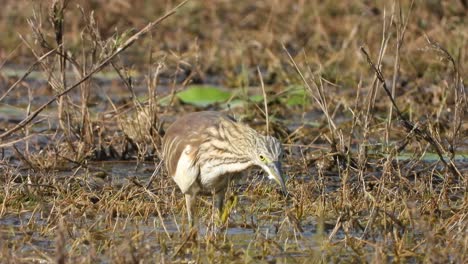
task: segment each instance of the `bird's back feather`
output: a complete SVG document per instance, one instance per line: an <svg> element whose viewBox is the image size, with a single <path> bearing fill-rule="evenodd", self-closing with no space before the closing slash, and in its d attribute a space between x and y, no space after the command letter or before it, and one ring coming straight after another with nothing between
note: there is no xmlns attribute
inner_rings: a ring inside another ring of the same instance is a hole
<svg viewBox="0 0 468 264"><path fill-rule="evenodd" d="M222 120L233 122L236 122L232 118L218 112L212 111L204 111L202 112L195 112L184 115L175 121L167 130L163 139L162 150L163 148L163 155L169 175L174 176L176 172L178 163L184 149L188 146L193 146L191 157L196 158L197 147L201 145L206 138L203 135L211 128L216 128Z"/></svg>

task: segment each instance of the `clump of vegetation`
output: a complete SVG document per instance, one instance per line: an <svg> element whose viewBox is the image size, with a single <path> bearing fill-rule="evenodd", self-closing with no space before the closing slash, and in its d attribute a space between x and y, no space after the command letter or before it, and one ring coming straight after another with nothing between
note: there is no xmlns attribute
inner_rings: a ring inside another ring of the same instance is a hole
<svg viewBox="0 0 468 264"><path fill-rule="evenodd" d="M468 262L466 233L468 208L467 186L468 150L466 114L467 105L464 69L468 50L466 28L466 1L450 1L369 3L364 1L196 1L150 4L146 1L113 1L95 3L88 1L55 0L47 2L6 1L0 13L0 30L4 32L0 49L0 242L0 258L14 262L136 262L140 261L215 262L403 262L464 263ZM263 176L254 170L246 177L230 186L221 220L213 218L211 197L200 199L198 207L198 231L188 229L182 196L162 167L160 145L165 129L180 113L206 109L225 111L265 133L269 133L281 139L286 150L284 161L291 198L284 201L274 185L262 185Z"/></svg>

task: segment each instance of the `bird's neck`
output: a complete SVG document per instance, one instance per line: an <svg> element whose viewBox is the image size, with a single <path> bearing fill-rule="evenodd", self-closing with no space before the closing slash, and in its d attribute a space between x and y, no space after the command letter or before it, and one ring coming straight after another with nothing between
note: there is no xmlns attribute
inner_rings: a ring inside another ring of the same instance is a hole
<svg viewBox="0 0 468 264"><path fill-rule="evenodd" d="M229 159L224 162L217 161L212 161L205 164L199 169L201 169L200 173L203 178L210 179L216 178L227 174L231 174L243 171L250 167L254 165L250 160L241 161L229 162Z"/></svg>

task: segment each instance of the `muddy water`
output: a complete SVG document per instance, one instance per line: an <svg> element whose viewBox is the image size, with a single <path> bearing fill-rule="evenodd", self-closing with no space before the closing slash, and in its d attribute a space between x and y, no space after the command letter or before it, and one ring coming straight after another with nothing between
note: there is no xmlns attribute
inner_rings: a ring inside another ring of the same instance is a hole
<svg viewBox="0 0 468 264"><path fill-rule="evenodd" d="M295 259L305 258L310 254L310 250L314 251L320 249L320 243L313 237L317 235L317 222L313 220L303 226L304 232L300 233L289 227L282 227L288 229L278 233L278 229L284 219L280 219L282 212L270 212L267 218L272 220L264 220L264 215L260 212L256 215L252 215L249 221L256 226L245 225L242 219L245 215L243 208L251 205L253 201L241 198L243 194L239 192L240 198L239 203L231 214L229 227L222 230L213 230L219 235L228 239L234 245L234 249L243 250L248 249L249 245L260 237L265 240L277 241L281 246L298 248L292 254L288 254L289 259L293 254ZM104 216L96 215L71 219L67 217L67 221L76 221L77 230L72 230L72 237L84 237L84 244L89 243L89 235L96 241L113 241L113 243L124 243L128 238L137 234L142 237L142 242L152 248L155 252L162 251L160 243L161 239L171 238L174 242L167 242L175 246L181 243L182 239L175 239L183 232L187 231L185 225L185 211L175 215L165 216L162 223L157 216L151 216L146 219L137 218L128 220L121 218L114 218L116 228L109 228L103 220L96 225L98 219ZM14 248L18 255L26 257L48 255L53 256L56 250L57 230L57 223L50 223L47 215L43 212L50 211L51 204L42 204L38 208L48 208L44 210L26 210L13 213L9 212L0 218L0 243L9 248ZM132 177L136 177L141 183L147 183L155 166L151 163L117 162L100 162L88 164L92 168L107 172L106 185L118 189L127 184ZM214 231L206 228L205 221L201 221L198 226L198 237L203 241L204 237L212 235ZM58 172L55 177L71 177L72 172ZM279 255L265 257L272 260L283 257ZM85 230L90 227L94 231L87 235ZM177 197L183 199L183 195L177 192ZM246 181L241 180L237 182L241 184ZM94 191L99 194L99 187ZM105 262L110 260L100 259ZM332 230L324 230L328 233ZM30 260L38 260L34 257Z"/></svg>
<svg viewBox="0 0 468 264"><path fill-rule="evenodd" d="M303 232L299 233L291 227L280 225L284 219L268 211L268 220L262 219L262 212L252 215L247 224L253 223L253 226L245 225L245 208L256 202L241 196L240 201L231 216L229 227L216 232L227 237L234 245L236 249L248 250L250 244L260 238L274 241L284 248L291 247L295 248L289 255L307 261L310 254L321 249L322 237L331 234L335 223L324 223L312 215L301 222ZM10 212L0 217L0 248L12 248L22 256L40 256L44 254L53 255L55 250L56 230L49 230L48 216L36 211L20 210L16 212ZM145 220L133 219L124 224L125 219L112 219L119 224L119 228L111 229L106 225L92 227L99 235L92 238L102 241L110 240L123 242L138 232L144 244L148 245L156 252L165 251L160 244L162 238L173 239L172 246L182 242L183 238L177 237L187 229L183 225L186 212L180 212L176 215L166 216L161 221L160 217L152 216ZM154 163L112 162L90 163L91 166L105 172L107 176L101 181L97 180L91 183L97 193L105 186L117 189L127 184L134 178L145 184L153 174ZM19 123L26 115L26 108L30 102L34 108L51 99L51 92L44 88L46 84L33 78L27 80L30 86L42 89L42 93L29 100L27 90L19 87L15 96L7 97L0 105L0 125L4 124L8 126ZM112 101L122 103L130 97L127 89L115 84L115 77L96 76L95 82L102 89L94 89L89 109L93 114L112 110L108 102L107 95ZM44 131L54 131L58 124L56 103L37 117L42 123L34 125L31 130L35 135L30 138L38 151L43 147L51 144L49 135L40 134ZM282 121L289 131L293 131L302 126L317 128L323 121L320 111L311 111L302 115L294 115ZM467 173L468 164L467 139L458 151L462 153L454 157L463 173ZM91 226L102 216L98 214L87 218L69 219L76 222L77 226ZM15 165L21 164L20 160L14 158L15 152L10 148L5 148L0 157ZM339 188L340 180L336 175L327 175L330 179L325 191L334 191ZM438 158L434 153L428 153L416 159L431 163L436 162ZM199 237L208 236L212 230L208 230L206 225L199 224ZM413 153L402 153L397 158L402 161L415 158ZM134 88L138 96L143 96L147 89L141 85ZM57 177L69 177L74 171L64 171L53 174ZM345 123L350 121L352 117L341 115L336 123ZM86 236L82 230L74 230L72 235L76 237ZM170 90L162 85L157 92L166 95ZM267 262L283 257L280 255L266 256ZM339 231L333 238L337 240L344 238L344 234ZM25 147L25 143L21 142L16 145L22 151ZM71 93L72 98L79 100L79 93ZM310 175L303 175L305 179L310 180ZM182 195L178 192L177 197L182 200ZM379 139L372 139L371 142L379 142ZM90 243L86 238L82 244ZM24 174L32 174L29 170ZM282 228L282 232L277 231Z"/></svg>
<svg viewBox="0 0 468 264"><path fill-rule="evenodd" d="M143 241L157 252L162 251L160 243L162 238L172 239L187 231L185 225L185 211L174 215L165 216L162 220L155 215L143 220L138 218L129 220L114 218L117 228L111 229L102 221L97 221L102 215L92 215L85 217L67 218L67 221L73 221L72 226L78 226L77 230L72 230L70 236L84 239L78 249L86 248L85 244L91 243L89 236L98 241L124 241L136 233L143 237ZM26 257L36 256L40 259L45 255L53 256L55 252L58 224L50 219L44 212L50 212L52 204L40 204L36 209L20 210L16 212L8 212L0 217L0 247L13 248L18 255ZM277 241L283 246L300 246L294 254L296 258L306 256L305 250L316 250L320 245L312 237L317 234L316 223L312 220L304 226L304 232L300 234L286 226L282 234L278 234L282 219L273 213L267 216L269 220L261 219L263 215L252 215L247 226L244 222L242 208L249 206L253 201L243 198L240 192L240 202L231 214L230 227L215 232L226 237L235 245L235 249L247 249L251 243L258 238ZM45 81L41 81L41 74L35 72L25 80L35 97L29 98L27 86L18 87L0 103L0 123L10 127L24 119L27 115L26 109L30 106L34 109L48 101L54 95ZM112 162L97 162L88 164L94 171L105 172L105 177L88 177L88 185L97 193L107 187L118 189L130 182L133 178L144 184L148 181L154 170L154 163ZM117 104L125 104L125 100L130 100L129 91L120 84L116 85L116 76L96 75L93 81L92 94L89 101L89 111L94 114L113 110L107 99L109 98ZM54 143L51 135L58 127L57 104L53 103L35 119L43 121L30 127L30 132L35 133L26 141L17 142L16 146L21 152L28 148L32 153ZM11 165L20 167L24 165L11 148L5 148L1 157ZM73 170L66 170L53 173L49 176L63 179L75 174ZM200 222L198 233L201 238L211 235L213 231ZM25 73L17 69L4 69L3 74L9 77L19 77ZM135 90L136 96L144 96L147 92L145 85L136 85ZM37 176L31 170L23 169L19 172L24 178ZM171 91L164 85L157 88L158 95L165 95ZM78 89L69 94L72 100L81 101ZM300 126L300 120L293 120L291 126ZM86 227L92 227L93 232L86 234ZM282 256L267 256L271 261ZM174 246L184 240L182 238L173 242ZM177 193L178 198L183 199L182 194ZM143 81L137 77L135 83ZM1 89L0 94L4 93L7 89ZM45 177L42 173L36 177ZM39 260L32 257L30 260Z"/></svg>
<svg viewBox="0 0 468 264"><path fill-rule="evenodd" d="M310 216L300 222L303 232L299 232L290 226L282 226L284 214L277 212L268 212L268 215L264 215L261 210L252 215L247 220L247 224L252 223L256 226L245 225L246 212L244 209L255 203L257 208L262 208L262 203L268 203L261 198L259 202L243 198L241 191L239 203L231 214L229 227L223 230L215 230L217 234L228 239L236 250L247 250L254 241L262 240L273 241L283 248L293 248L284 256L280 254L264 256L266 260L274 261L280 259L289 262L289 258L294 257L295 261L307 261L311 254L320 252L323 239L332 233L335 223L324 223L314 216ZM103 241L112 241L112 243L126 243L129 237L140 236L142 245L147 245L154 252L159 252L170 255L185 239L179 235L187 231L184 225L185 211L173 215L166 215L162 220L154 214L146 219L137 218L128 220L116 217L113 220L117 228L111 228L103 221L96 225L97 219L104 216L98 215L71 219L67 221L76 221L77 230L72 230L71 236L79 238L83 236L83 245L75 246L84 251L87 243L106 243ZM0 248L5 247L13 249L19 255L27 258L33 256L32 260L37 260L36 257L46 255L53 256L56 250L57 228L56 222L49 227L48 216L39 211L24 210L14 213L10 212L0 217ZM142 183L146 183L152 175L154 167L154 163L116 162L89 163L90 167L107 172L106 185L118 189L127 184L132 177L136 178ZM202 241L214 231L208 229L203 221L198 226L198 240ZM340 179L329 175L327 190L333 185L339 183ZM334 235L334 241L345 238L341 230ZM56 177L69 177L73 172L59 172ZM245 179L240 179L237 184L241 185L245 183ZM93 232L89 234L85 233L87 228L91 228ZM107 262L111 260L101 256L101 261ZM161 240L167 240L166 245L162 247ZM182 195L177 191L177 197L183 199ZM166 247L173 248L168 253ZM94 191L99 194L99 187ZM88 242L92 238L95 242ZM47 207L52 205L41 205ZM278 228L283 230L278 232ZM361 234L353 233L358 236Z"/></svg>

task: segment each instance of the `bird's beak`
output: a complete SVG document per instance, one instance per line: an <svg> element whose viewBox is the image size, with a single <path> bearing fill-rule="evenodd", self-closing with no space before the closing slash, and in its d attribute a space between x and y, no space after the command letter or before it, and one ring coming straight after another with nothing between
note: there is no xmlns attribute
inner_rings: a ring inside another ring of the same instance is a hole
<svg viewBox="0 0 468 264"><path fill-rule="evenodd" d="M279 184L281 188L282 193L284 196L288 196L288 193L286 187L285 182L283 178L282 173L281 163L278 161L274 162L273 162L267 165L267 171L269 175L269 178L273 180Z"/></svg>

